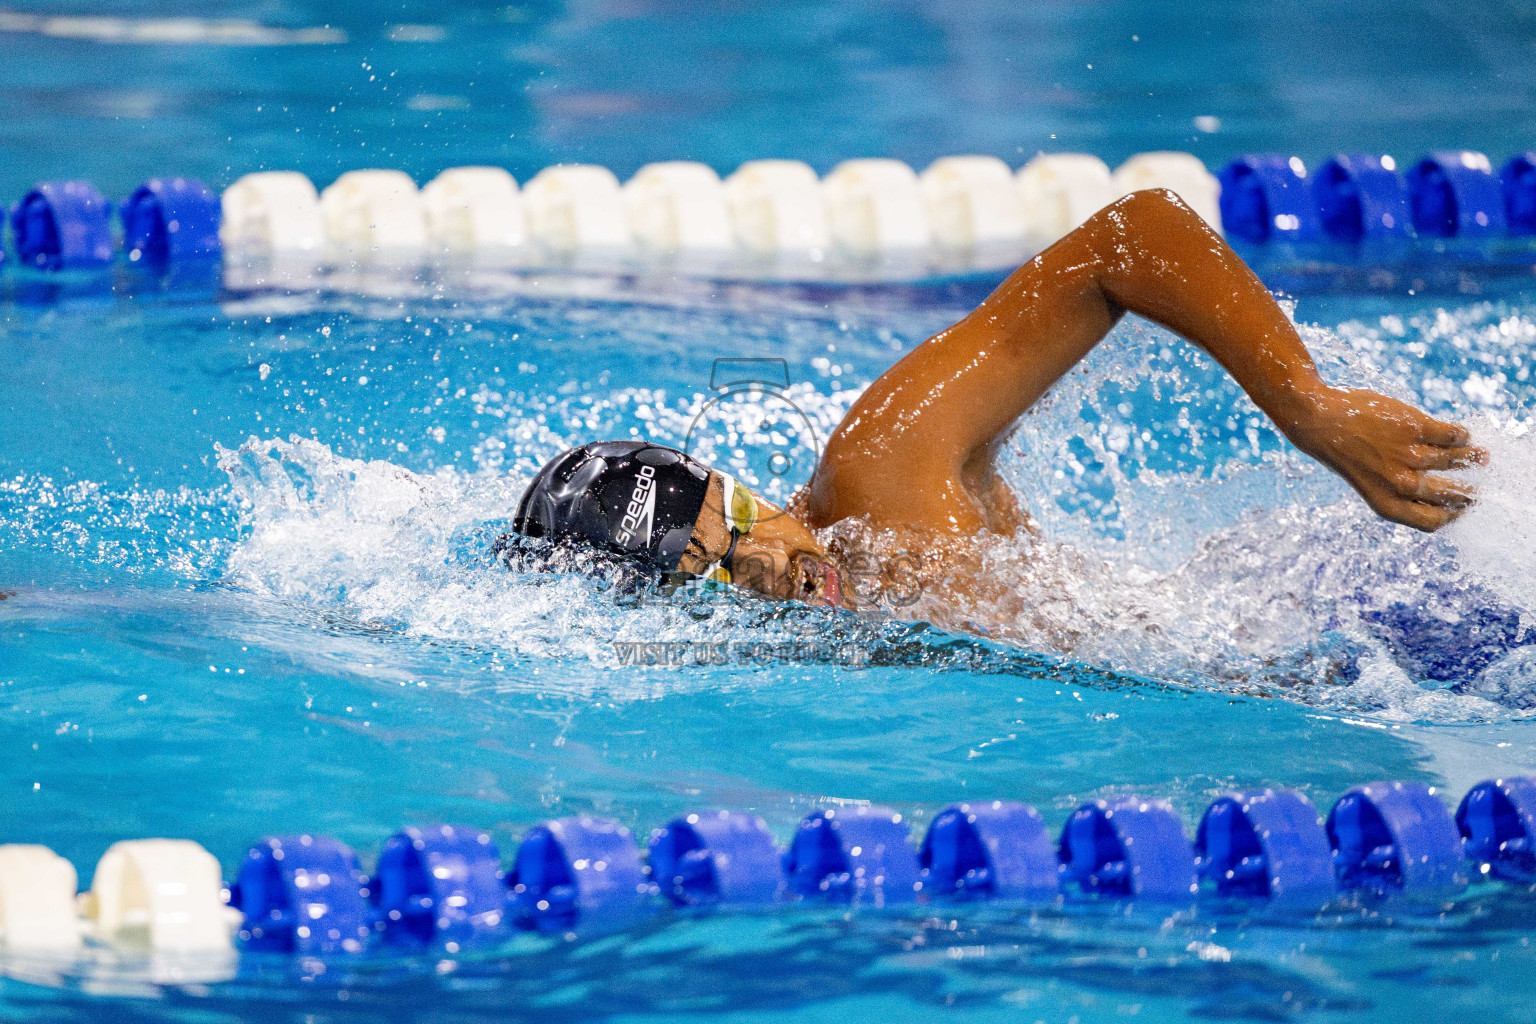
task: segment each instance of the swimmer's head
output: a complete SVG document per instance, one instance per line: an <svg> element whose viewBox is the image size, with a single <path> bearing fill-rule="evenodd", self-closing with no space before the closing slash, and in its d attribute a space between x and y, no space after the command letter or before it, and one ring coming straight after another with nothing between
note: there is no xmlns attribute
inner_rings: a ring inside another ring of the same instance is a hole
<svg viewBox="0 0 1536 1024"><path fill-rule="evenodd" d="M513 522L513 531L529 538L546 539L558 544L584 544L645 570L663 573L676 571L705 501L711 472L700 462L675 449L638 441L612 441L589 444L568 450L547 463L535 477L522 498Z"/></svg>
<svg viewBox="0 0 1536 1024"><path fill-rule="evenodd" d="M649 576L658 578L677 573L726 581L769 596L835 606L846 604L841 580L820 543L806 527L726 474L716 472L679 450L642 441L608 441L573 448L554 458L539 471L521 500L513 522L513 533L561 547L599 551Z"/></svg>

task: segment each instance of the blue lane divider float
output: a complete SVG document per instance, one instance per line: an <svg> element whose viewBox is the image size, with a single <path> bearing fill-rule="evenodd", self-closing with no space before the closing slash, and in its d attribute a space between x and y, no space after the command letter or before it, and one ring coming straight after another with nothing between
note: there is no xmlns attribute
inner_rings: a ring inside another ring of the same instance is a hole
<svg viewBox="0 0 1536 1024"><path fill-rule="evenodd" d="M1536 780L1524 777L1485 781L1472 788L1463 799L1456 812L1455 821L1464 840L1466 858L1479 866L1482 872L1507 881L1526 885L1536 882Z"/></svg>
<svg viewBox="0 0 1536 1024"><path fill-rule="evenodd" d="M1130 797L1112 802L1098 800L1081 805L1069 819L1061 835L1058 852L1063 883L1076 885L1083 893L1114 897L1137 897L1160 901L1187 899L1198 888L1193 850L1177 815L1168 802Z"/></svg>
<svg viewBox="0 0 1536 1024"><path fill-rule="evenodd" d="M908 841L909 831L900 814L876 805L820 810L803 818L782 861L790 889L799 895L877 907L910 902L922 888L917 855Z"/></svg>
<svg viewBox="0 0 1536 1024"><path fill-rule="evenodd" d="M779 870L779 851L762 818L753 815L721 810L684 815L653 832L648 849L651 877L662 895L678 906L758 904L771 902L779 896L785 884Z"/></svg>
<svg viewBox="0 0 1536 1024"><path fill-rule="evenodd" d="M1410 169L1407 175L1414 225L1418 235L1439 238L1489 238L1505 232L1505 201L1501 182L1493 173L1487 157L1471 151L1447 151L1431 153Z"/></svg>
<svg viewBox="0 0 1536 1024"><path fill-rule="evenodd" d="M1198 827L1195 845L1197 872L1221 897L1283 901L1288 903L1325 902L1336 890L1332 851L1315 807L1306 797L1293 791L1267 789L1233 794L1218 799L1208 807Z"/></svg>
<svg viewBox="0 0 1536 1024"><path fill-rule="evenodd" d="M266 839L250 850L231 889L230 903L245 916L239 938L250 950L317 955L361 952L373 930L369 884L353 850L333 839L305 835Z"/></svg>
<svg viewBox="0 0 1536 1024"><path fill-rule="evenodd" d="M1391 157L1369 154L1338 154L1325 161L1314 174L1312 189L1321 229L1327 238L1343 242L1357 242L1367 238L1405 238L1411 233L1411 208L1407 184Z"/></svg>
<svg viewBox="0 0 1536 1024"><path fill-rule="evenodd" d="M1506 216L1506 229L1511 236L1527 236L1536 234L1536 150L1515 155L1504 164L1499 175L1503 184Z"/></svg>
<svg viewBox="0 0 1536 1024"><path fill-rule="evenodd" d="M219 197L196 179L172 177L150 179L138 187L121 206L121 217L124 233L124 247L131 261L144 260L153 264L213 258L220 254L219 226L221 214Z"/></svg>
<svg viewBox="0 0 1536 1024"><path fill-rule="evenodd" d="M1467 882L1462 870L1463 843L1454 819L1430 788L1418 783L1376 782L1350 789L1331 809L1326 826L1334 856L1336 874L1341 887L1385 894L1394 891L1409 891L1427 896L1451 891Z"/></svg>
<svg viewBox="0 0 1536 1024"><path fill-rule="evenodd" d="M1240 157L1232 161L1218 176L1221 184L1220 207L1222 226L1228 234L1252 243L1263 243L1271 240L1310 241L1320 237L1318 214L1307 179L1305 165L1299 157L1274 154L1259 154Z"/></svg>
<svg viewBox="0 0 1536 1024"><path fill-rule="evenodd" d="M1042 817L1032 807L1018 802L995 801L987 803L950 805L934 819L920 849L920 868L925 891L934 895L981 896L1028 900L1052 899L1059 890L1059 863Z"/></svg>
<svg viewBox="0 0 1536 1024"><path fill-rule="evenodd" d="M26 266L49 270L103 267L111 262L114 247L110 223L111 204L90 184L82 180L38 183L12 210L10 218L19 259Z"/></svg>
<svg viewBox="0 0 1536 1024"><path fill-rule="evenodd" d="M442 944L456 951L496 939L502 932L506 907L504 879L498 849L488 833L478 829L436 824L425 828L406 828L388 839L380 856L373 893L380 919L379 924L386 944L411 948Z"/></svg>
<svg viewBox="0 0 1536 1024"><path fill-rule="evenodd" d="M544 932L583 933L621 929L644 917L653 887L646 876L638 846L631 832L616 822L591 816L575 816L546 822L529 830L519 847L509 879L514 921L519 928Z"/></svg>
<svg viewBox="0 0 1536 1024"><path fill-rule="evenodd" d="M833 807L806 815L781 855L761 817L713 808L681 815L652 832L644 853L629 830L613 820L582 815L543 822L527 831L506 874L493 839L482 830L444 825L404 829L386 841L373 879L365 877L352 850L330 838L309 835L265 839L250 850L230 891L230 903L245 916L238 936L246 949L312 955L356 954L371 946L454 952L503 941L519 930L583 936L623 930L668 905L687 911L772 906L794 898L867 907L900 907L918 900L1004 900L1026 905L1085 897L1187 905L1199 894L1299 908L1321 907L1342 893L1441 901L1466 886L1469 874L1527 885L1536 880L1536 779L1517 777L1484 781L1467 792L1454 817L1432 789L1419 783L1375 782L1346 791L1322 821L1312 802L1296 791L1267 789L1225 794L1207 806L1192 843L1168 801L1132 797L1084 802L1070 814L1054 844L1039 813L1023 803L997 801L954 804L936 814L918 850L900 813L878 806Z"/></svg>

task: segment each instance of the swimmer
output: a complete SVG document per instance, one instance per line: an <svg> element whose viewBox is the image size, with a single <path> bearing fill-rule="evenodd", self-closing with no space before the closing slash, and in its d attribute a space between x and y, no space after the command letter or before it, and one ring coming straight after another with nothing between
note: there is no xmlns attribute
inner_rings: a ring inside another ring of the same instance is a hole
<svg viewBox="0 0 1536 1024"><path fill-rule="evenodd" d="M657 579L675 574L725 581L768 596L836 607L858 607L851 571L816 535L848 519L900 541L910 551L957 553L983 535L1011 536L1030 526L996 463L1020 417L1097 344L1129 310L1180 335L1219 361L1292 443L1347 481L1379 516L1426 532L1454 519L1474 498L1469 487L1443 474L1487 459L1461 425L1436 420L1407 404L1371 391L1328 386L1320 377L1294 325L1256 276L1218 235L1173 193L1153 189L1120 198L1019 269L966 318L916 347L870 385L834 431L808 485L782 510L725 475L674 449L641 441L599 442L568 450L541 468L519 504L512 533L583 550L597 549Z"/></svg>

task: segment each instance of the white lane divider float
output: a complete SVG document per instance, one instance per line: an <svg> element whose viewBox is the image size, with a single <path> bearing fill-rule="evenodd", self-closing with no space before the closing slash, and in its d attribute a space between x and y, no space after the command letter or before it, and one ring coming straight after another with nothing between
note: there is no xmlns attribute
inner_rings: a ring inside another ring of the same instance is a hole
<svg viewBox="0 0 1536 1024"><path fill-rule="evenodd" d="M628 246L631 241L619 182L609 169L595 165L557 165L542 170L524 185L523 198L529 233L534 240L554 251L570 252L582 249L620 249Z"/></svg>
<svg viewBox="0 0 1536 1024"><path fill-rule="evenodd" d="M1021 203L1011 170L1001 159L988 156L952 156L938 159L924 171L919 179L933 242L950 249L970 249L992 243L1019 241L1025 236Z"/></svg>
<svg viewBox="0 0 1536 1024"><path fill-rule="evenodd" d="M90 891L78 898L81 915L94 925L96 937L106 942L161 953L212 953L232 950L232 936L241 916L225 904L220 864L199 844L188 840L148 839L119 842L110 847L97 864Z"/></svg>
<svg viewBox="0 0 1536 1024"><path fill-rule="evenodd" d="M865 255L921 249L929 244L931 236L923 195L915 172L903 162L891 159L855 159L838 164L822 183L832 241L855 255Z"/></svg>
<svg viewBox="0 0 1536 1024"><path fill-rule="evenodd" d="M346 172L321 193L320 202L328 243L337 255L358 259L377 255L400 254L424 248L427 241L426 219L417 186L409 176L401 171L372 169Z"/></svg>
<svg viewBox="0 0 1536 1024"><path fill-rule="evenodd" d="M1188 153L1163 151L1137 154L1115 169L1112 180L1117 198L1135 191L1152 188L1166 188L1176 193L1198 214L1219 232L1221 228L1219 203L1220 184L1199 159Z"/></svg>
<svg viewBox="0 0 1536 1024"><path fill-rule="evenodd" d="M72 951L81 945L81 926L76 909L77 874L72 864L43 845L9 844L0 846L0 936L8 951Z"/></svg>
<svg viewBox="0 0 1536 1024"><path fill-rule="evenodd" d="M468 166L444 170L421 190L420 196L429 241L437 249L457 252L511 248L524 244L528 235L522 200L516 181L506 170L494 167Z"/></svg>
<svg viewBox="0 0 1536 1024"><path fill-rule="evenodd" d="M1036 245L1049 245L1074 229L1117 197L1109 168L1097 157L1085 154L1058 153L1038 155L1020 168L1015 177L1028 239Z"/></svg>
<svg viewBox="0 0 1536 1024"><path fill-rule="evenodd" d="M325 232L318 193L308 178L301 173L289 171L271 171L247 174L225 190L221 199L220 241L228 251L317 252L324 246Z"/></svg>
<svg viewBox="0 0 1536 1024"><path fill-rule="evenodd" d="M749 251L759 253L794 252L814 252L825 250L830 243L830 235L820 182L814 170L803 162L788 160L758 160L744 163L723 183L737 244Z"/></svg>
<svg viewBox="0 0 1536 1024"><path fill-rule="evenodd" d="M1037 248L1051 244L1118 197L1143 188L1169 187L1212 224L1219 226L1219 182L1188 153L1154 152L1133 156L1112 173L1099 158L1084 154L1041 154L1015 173L1001 160L986 155L939 158L919 176L897 159L845 160L821 181L810 166L794 160L763 160L744 163L723 182L712 168L698 162L676 161L646 165L623 187L609 169L595 165L557 165L543 169L522 187L500 167L462 167L445 170L421 191L399 170L348 171L318 196L308 178L293 172L263 172L242 177L223 194L221 238L231 252L330 253L336 260L386 258L430 246L437 252L488 252L531 244L548 254L619 254L700 253L799 254L816 263L834 249L857 258L897 255L907 259L924 251L970 252L975 259L1013 260L1024 243Z"/></svg>
<svg viewBox="0 0 1536 1024"><path fill-rule="evenodd" d="M634 242L652 252L673 252L689 250L728 250L734 245L734 237L724 187L715 170L701 163L684 161L652 163L641 168L622 188L628 226Z"/></svg>

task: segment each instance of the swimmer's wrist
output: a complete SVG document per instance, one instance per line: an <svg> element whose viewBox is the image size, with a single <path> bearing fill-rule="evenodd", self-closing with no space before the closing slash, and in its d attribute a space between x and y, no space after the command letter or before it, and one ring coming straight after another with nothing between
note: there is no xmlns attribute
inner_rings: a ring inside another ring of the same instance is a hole
<svg viewBox="0 0 1536 1024"><path fill-rule="evenodd" d="M1295 431L1304 429L1318 418L1330 406L1336 391L1314 374L1300 381L1292 382L1290 387L1279 390L1264 407L1264 411L1281 430L1289 436Z"/></svg>

